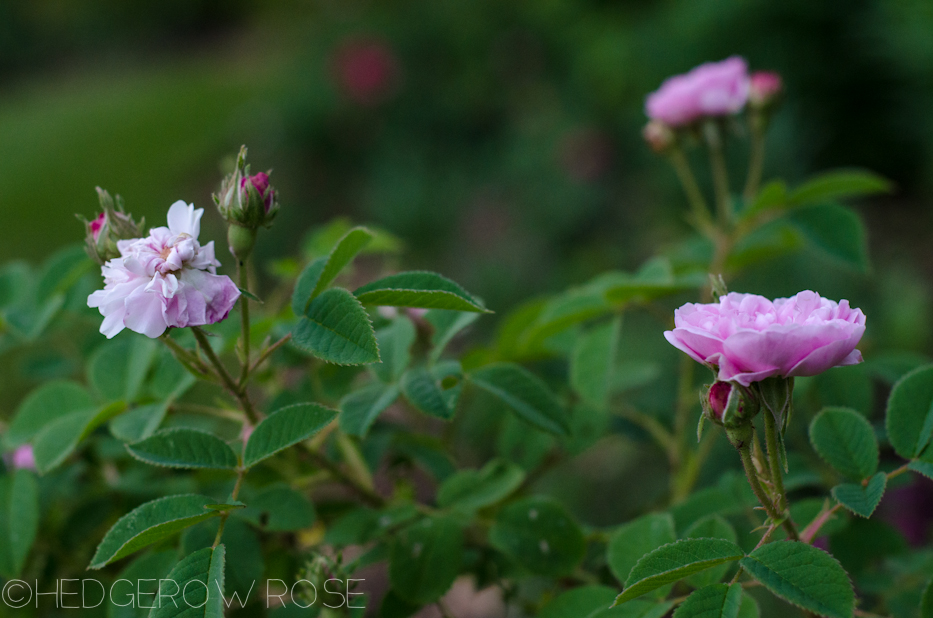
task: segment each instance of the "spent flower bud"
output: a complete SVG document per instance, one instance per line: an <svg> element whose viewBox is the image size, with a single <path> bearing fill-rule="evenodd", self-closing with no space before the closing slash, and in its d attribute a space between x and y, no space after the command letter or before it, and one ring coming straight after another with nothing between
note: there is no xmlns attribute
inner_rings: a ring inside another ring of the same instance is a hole
<svg viewBox="0 0 933 618"><path fill-rule="evenodd" d="M652 150L657 153L665 153L675 142L675 135L671 128L663 122L658 120L651 120L645 126L642 131L643 138Z"/></svg>
<svg viewBox="0 0 933 618"><path fill-rule="evenodd" d="M783 90L783 82L781 77L778 73L769 71L760 71L751 73L749 87L749 104L752 108L763 109L769 107L776 102Z"/></svg>
<svg viewBox="0 0 933 618"><path fill-rule="evenodd" d="M106 191L97 186L96 190L98 194L101 210L97 217L90 221L78 215L85 225L86 235L86 243L85 248L89 256L96 262L101 265L112 259L121 256L117 243L122 240L132 240L143 236L144 218L136 223L131 216L125 212L122 198L118 195L113 197Z"/></svg>
<svg viewBox="0 0 933 618"><path fill-rule="evenodd" d="M250 167L245 162L248 148L243 146L240 150L234 171L226 176L222 182L219 192L214 194L213 198L222 217L232 226L242 227L253 232L261 226L267 227L271 225L278 211L279 206L276 200L277 192L269 183L268 173L261 172L254 175L250 175ZM241 246L236 249L230 248L235 252L242 252L245 247Z"/></svg>

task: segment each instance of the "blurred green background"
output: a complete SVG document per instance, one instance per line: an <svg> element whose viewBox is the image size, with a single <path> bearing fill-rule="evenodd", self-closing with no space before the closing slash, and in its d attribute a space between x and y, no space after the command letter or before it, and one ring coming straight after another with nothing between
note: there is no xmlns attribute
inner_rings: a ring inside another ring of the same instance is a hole
<svg viewBox="0 0 933 618"><path fill-rule="evenodd" d="M446 272L501 312L528 296L559 290L609 268L630 269L686 232L684 203L672 171L642 144L643 98L667 76L706 61L741 53L754 69L777 69L786 79L787 96L772 128L766 174L796 180L833 165L869 167L897 181L897 194L861 207L868 224L874 271L891 275L873 280L828 261L793 254L744 282L747 291L784 295L805 286L872 307L898 297L886 322L891 346L929 347L931 194L933 177L933 5L925 0L738 1L472 0L314 1L204 0L5 0L0 6L0 200L5 231L0 258L38 260L83 234L74 212L90 216L96 209L95 184L124 196L129 212L161 225L168 205L181 198L208 209L207 237L221 239L222 229L209 197L219 180L222 162L246 142L254 169L273 168L283 207L276 227L260 241L261 258L293 254L306 230L338 214L384 226L408 242L407 265ZM745 157L740 147L732 155L738 169ZM777 276L795 268L802 276Z"/></svg>

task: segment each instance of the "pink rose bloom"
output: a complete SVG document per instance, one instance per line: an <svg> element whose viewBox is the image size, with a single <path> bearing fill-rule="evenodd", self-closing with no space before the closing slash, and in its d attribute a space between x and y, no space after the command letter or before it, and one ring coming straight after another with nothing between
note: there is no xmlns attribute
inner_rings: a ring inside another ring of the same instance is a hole
<svg viewBox="0 0 933 618"><path fill-rule="evenodd" d="M88 296L88 307L98 307L104 318L100 331L110 339L126 327L152 338L158 337L169 327L197 326L215 323L226 317L240 295L239 290L229 277L215 274L220 263L215 257L213 240L201 247L198 240L203 211L178 200L168 211L168 227L152 228L147 238L117 241L121 257L110 260L101 268L106 287Z"/></svg>
<svg viewBox="0 0 933 618"><path fill-rule="evenodd" d="M12 464L14 468L19 469L36 470L36 464L34 456L33 447L27 444L22 446L21 446L14 451L12 457Z"/></svg>
<svg viewBox="0 0 933 618"><path fill-rule="evenodd" d="M686 304L675 311L675 330L663 333L670 343L699 362L718 369L718 380L733 381L746 386L773 376L787 377L813 376L833 367L856 364L862 361L861 353L855 349L865 331L865 315L858 309L852 309L845 299L838 303L823 298L811 291L802 291L793 297L771 301L759 295L731 293L712 304Z"/></svg>
<svg viewBox="0 0 933 618"><path fill-rule="evenodd" d="M737 55L716 63L706 63L696 67L686 74L674 76L663 82L660 88L647 97L645 110L649 118L663 122L672 127L677 127L689 124L702 117L734 114L743 108L748 98L749 90L749 77L745 60Z"/></svg>

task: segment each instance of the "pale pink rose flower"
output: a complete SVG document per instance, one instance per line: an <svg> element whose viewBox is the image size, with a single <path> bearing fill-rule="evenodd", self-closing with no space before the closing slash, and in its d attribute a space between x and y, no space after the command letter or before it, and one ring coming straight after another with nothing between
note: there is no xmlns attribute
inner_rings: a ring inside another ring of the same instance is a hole
<svg viewBox="0 0 933 618"><path fill-rule="evenodd" d="M697 66L688 73L671 77L664 81L659 89L647 97L645 109L649 118L663 122L672 127L680 127L691 123L703 117L734 114L743 108L749 96L749 78L746 60L738 56L734 56L722 61L707 63Z"/></svg>
<svg viewBox="0 0 933 618"><path fill-rule="evenodd" d="M21 469L36 470L36 464L32 445L27 444L19 447L13 452L12 459L12 464L14 468Z"/></svg>
<svg viewBox="0 0 933 618"><path fill-rule="evenodd" d="M848 301L835 302L821 297L812 291L803 291L790 298L780 298L773 301L758 295L733 293L721 297L718 303L704 304L688 303L675 311L675 329L663 333L669 342L695 360L718 370L718 380L733 381L746 386L773 376L788 377L813 376L833 367L857 364L863 359L856 347L864 333L866 317L861 310L850 308Z"/></svg>
<svg viewBox="0 0 933 618"><path fill-rule="evenodd" d="M101 268L106 287L91 294L88 299L88 307L98 307L104 318L100 331L110 339L125 327L153 338L160 336L169 327L197 326L215 323L226 317L240 295L239 290L229 277L215 274L220 263L215 257L213 240L202 247L198 241L203 210L178 200L168 211L168 227L152 228L147 238L120 241L116 244L122 256L111 260Z"/></svg>

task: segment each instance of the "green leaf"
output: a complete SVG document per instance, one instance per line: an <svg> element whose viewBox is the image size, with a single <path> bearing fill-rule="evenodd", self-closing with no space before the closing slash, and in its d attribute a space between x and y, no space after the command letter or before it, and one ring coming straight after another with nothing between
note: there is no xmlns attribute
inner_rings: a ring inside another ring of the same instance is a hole
<svg viewBox="0 0 933 618"><path fill-rule="evenodd" d="M579 526L559 503L543 497L529 497L509 504L500 510L489 533L489 541L492 546L513 558L528 571L541 575L558 576L573 573L584 557L586 542Z"/></svg>
<svg viewBox="0 0 933 618"><path fill-rule="evenodd" d="M609 322L598 326L578 337L570 359L570 384L582 399L600 408L607 407L611 388L621 328L621 317L617 316Z"/></svg>
<svg viewBox="0 0 933 618"><path fill-rule="evenodd" d="M31 392L20 404L11 423L2 437L7 448L14 448L30 441L47 425L73 412L91 409L96 405L86 388L72 381L53 381L45 384Z"/></svg>
<svg viewBox="0 0 933 618"><path fill-rule="evenodd" d="M511 363L497 363L480 368L467 376L473 384L497 398L518 416L535 427L556 435L568 435L570 427L568 415L557 399L545 383L538 377L521 367Z"/></svg>
<svg viewBox="0 0 933 618"><path fill-rule="evenodd" d="M39 522L39 501L38 488L35 477L28 471L20 469L9 475L0 476L0 575L8 579L14 579L20 575L37 534Z"/></svg>
<svg viewBox="0 0 933 618"><path fill-rule="evenodd" d="M920 609L921 618L933 618L933 580L927 585L922 597Z"/></svg>
<svg viewBox="0 0 933 618"><path fill-rule="evenodd" d="M473 511L499 502L507 497L521 485L525 478L525 473L519 466L503 460L496 459L489 462L480 470L462 470L447 478L438 489L437 504L443 508L453 507L467 511Z"/></svg>
<svg viewBox="0 0 933 618"><path fill-rule="evenodd" d="M434 330L431 340L432 346L430 357L431 362L436 362L448 344L458 333L478 319L479 314L472 312L453 311L440 309L432 309L425 314L424 319L433 326Z"/></svg>
<svg viewBox="0 0 933 618"><path fill-rule="evenodd" d="M312 295L317 285L323 271L327 264L327 257L321 257L310 262L301 272L296 281L292 295L291 304L293 312L297 316L303 316L312 299Z"/></svg>
<svg viewBox="0 0 933 618"><path fill-rule="evenodd" d="M135 603L130 600L137 594L142 594L143 604L149 604L149 599L157 598L158 586L158 579L165 579L178 561L178 552L174 549L168 550L146 552L135 558L117 575L115 582L122 578L134 584L132 588L123 583L114 591L115 595L113 602L108 604L107 618L144 618L149 615L149 609L137 607ZM127 606L116 605L125 602Z"/></svg>
<svg viewBox="0 0 933 618"><path fill-rule="evenodd" d="M711 515L694 522L683 534L683 538L718 538L737 543L737 536L735 530L725 519L718 515ZM730 564L723 564L695 574L686 578L686 582L695 588L699 588L719 582L726 574L730 568Z"/></svg>
<svg viewBox="0 0 933 618"><path fill-rule="evenodd" d="M765 211L777 209L785 207L787 203L787 190L786 183L781 180L776 180L768 183L762 187L758 194L749 206L740 213L741 220L745 221Z"/></svg>
<svg viewBox="0 0 933 618"><path fill-rule="evenodd" d="M763 545L741 560L740 564L747 572L777 596L799 607L829 618L852 618L855 601L852 585L844 569L831 555L810 545L794 541L780 541Z"/></svg>
<svg viewBox="0 0 933 618"><path fill-rule="evenodd" d="M129 403L135 400L150 368L155 360L158 349L155 341L147 337L126 336L103 343L88 360L88 382L104 401L123 401Z"/></svg>
<svg viewBox="0 0 933 618"><path fill-rule="evenodd" d="M865 417L853 410L845 408L826 408L812 420L809 430L811 443L821 458L842 474L854 480L861 480L872 476L877 470L879 458L879 447L872 427Z"/></svg>
<svg viewBox="0 0 933 618"><path fill-rule="evenodd" d="M688 576L714 566L738 560L745 555L741 548L729 541L721 539L683 539L661 547L642 557L632 569L627 579L624 591L616 598L615 605L621 604L663 586L674 583Z"/></svg>
<svg viewBox="0 0 933 618"><path fill-rule="evenodd" d="M450 588L460 571L463 555L463 532L452 519L436 517L423 519L403 529L396 537L390 549L389 564L389 576L392 588L401 598L413 603L429 603L438 599Z"/></svg>
<svg viewBox="0 0 933 618"><path fill-rule="evenodd" d="M643 556L660 547L676 540L674 521L671 515L667 513L650 513L628 523L622 526L612 535L607 546L607 561L610 569L618 581L623 583L627 580L632 569Z"/></svg>
<svg viewBox="0 0 933 618"><path fill-rule="evenodd" d="M655 257L644 264L634 276L624 273L612 273L597 279L603 288L604 295L607 300L618 305L630 303L642 303L678 292L702 287L707 281L706 274L694 273L683 275L675 275L669 259L665 257Z"/></svg>
<svg viewBox="0 0 933 618"><path fill-rule="evenodd" d="M411 271L388 276L360 287L353 292L362 304L369 305L407 307L489 313L479 300L473 297L455 282L435 273L423 271Z"/></svg>
<svg viewBox="0 0 933 618"><path fill-rule="evenodd" d="M933 462L919 461L912 461L909 465L909 469L922 475L932 480L933 480Z"/></svg>
<svg viewBox="0 0 933 618"><path fill-rule="evenodd" d="M872 515L883 497L886 488L887 476L884 472L880 472L871 477L866 487L859 484L841 484L832 488L831 493L838 502L854 513L863 517L868 518Z"/></svg>
<svg viewBox="0 0 933 618"><path fill-rule="evenodd" d="M336 411L314 403L299 403L279 409L259 423L251 435L244 449L243 467L248 468L288 447L308 439L317 433L336 418Z"/></svg>
<svg viewBox="0 0 933 618"><path fill-rule="evenodd" d="M88 569L99 569L109 564L201 521L220 515L220 511L207 509L206 505L212 504L217 501L206 496L187 494L160 498L143 504L121 518L111 527L98 547Z"/></svg>
<svg viewBox="0 0 933 618"><path fill-rule="evenodd" d="M126 406L121 402L117 402L102 408L73 412L45 426L35 438L34 443L34 453L37 469L40 473L45 474L62 463L93 430L123 411Z"/></svg>
<svg viewBox="0 0 933 618"><path fill-rule="evenodd" d="M886 179L869 171L853 169L851 170L836 170L824 173L809 180L791 192L788 199L788 203L793 206L807 205L850 197L890 192L893 188L892 183Z"/></svg>
<svg viewBox="0 0 933 618"><path fill-rule="evenodd" d="M181 560L164 579L167 585L161 590L162 597L153 601L156 606L150 613L150 618L224 618L224 584L225 546L221 544L214 548L204 548L193 553ZM177 595L171 603L167 598L175 591L170 582L177 583Z"/></svg>
<svg viewBox="0 0 933 618"><path fill-rule="evenodd" d="M791 217L795 225L811 243L829 255L846 263L865 273L868 268L867 241L865 228L859 216L849 208L836 204L826 204L804 208L794 213Z"/></svg>
<svg viewBox="0 0 933 618"><path fill-rule="evenodd" d="M401 390L405 397L415 408L424 413L445 420L450 420L455 414L459 399L461 376L458 363L452 361L448 363L441 363L430 369L423 367L415 367L405 372L400 381ZM445 388L446 380L450 380L449 387Z"/></svg>
<svg viewBox="0 0 933 618"><path fill-rule="evenodd" d="M380 362L379 351L372 325L368 315L357 299L348 291L338 288L333 288L324 292L312 301L307 311L293 330L292 344L301 349L329 362L345 365L354 365Z"/></svg>
<svg viewBox="0 0 933 618"><path fill-rule="evenodd" d="M238 465L237 455L226 442L210 433L199 430L184 428L175 428L160 431L142 441L126 445L127 451L136 458L152 465L177 468L236 469Z"/></svg>
<svg viewBox="0 0 933 618"><path fill-rule="evenodd" d="M587 618L594 613L609 607L617 594L616 590L607 586L597 585L588 585L575 588L562 593L544 606L538 614L536 618Z"/></svg>
<svg viewBox="0 0 933 618"><path fill-rule="evenodd" d="M245 508L235 512L237 517L243 519L268 532L294 532L308 528L314 524L316 517L313 505L306 495L284 484L276 484L263 490L249 500L249 505Z"/></svg>
<svg viewBox="0 0 933 618"><path fill-rule="evenodd" d="M39 278L36 290L36 295L39 302L45 301L57 294L64 293L76 283L84 273L90 272L94 267L94 263L89 259L82 245L76 244L60 249L45 261L39 274Z"/></svg>
<svg viewBox="0 0 933 618"><path fill-rule="evenodd" d="M897 454L906 459L913 459L919 456L933 436L933 365L927 365L910 372L900 379L894 386L888 399L886 417L886 429L889 441Z"/></svg>
<svg viewBox="0 0 933 618"><path fill-rule="evenodd" d="M760 611L757 603L754 598L745 593L743 595L738 618L760 618Z"/></svg>
<svg viewBox="0 0 933 618"><path fill-rule="evenodd" d="M339 419L340 428L347 434L361 437L365 437L373 423L380 414L397 400L401 390L397 385L374 382L348 395L341 400L340 405L341 413Z"/></svg>
<svg viewBox="0 0 933 618"><path fill-rule="evenodd" d="M411 360L410 348L416 337L416 330L414 324L407 318L401 317L392 321L390 325L375 332L381 359L381 363L373 364L370 368L381 381L388 383L397 381L408 367Z"/></svg>
<svg viewBox="0 0 933 618"><path fill-rule="evenodd" d="M326 263L311 294L312 300L324 291L336 278L339 274L374 237L370 231L363 227L356 227L347 232L338 242L327 258Z"/></svg>
<svg viewBox="0 0 933 618"><path fill-rule="evenodd" d="M737 618L742 604L742 584L713 584L694 591L674 613L672 618Z"/></svg>
<svg viewBox="0 0 933 618"><path fill-rule="evenodd" d="M112 435L119 440L129 443L140 441L152 435L162 423L172 401L168 400L163 402L144 405L129 411L111 420L109 424L109 429Z"/></svg>

